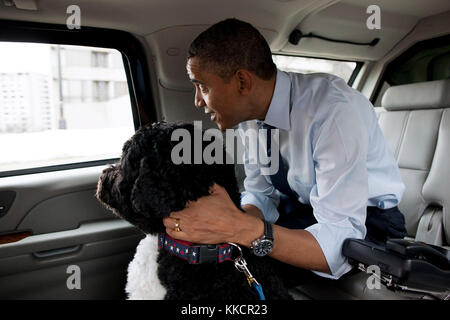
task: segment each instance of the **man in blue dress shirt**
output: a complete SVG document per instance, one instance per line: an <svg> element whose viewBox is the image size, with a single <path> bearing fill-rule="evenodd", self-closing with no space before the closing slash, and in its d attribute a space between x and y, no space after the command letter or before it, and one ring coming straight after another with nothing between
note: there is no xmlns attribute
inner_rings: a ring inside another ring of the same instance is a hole
<svg viewBox="0 0 450 320"><path fill-rule="evenodd" d="M190 46L187 64L187 72L196 89L195 105L211 115L211 119L223 130L239 125L243 133L251 129L270 128L279 130L279 146L280 166L285 169L284 183L289 190L278 188L273 176L261 175L261 165L245 162L245 188L241 201L245 214L236 208L222 187L215 185L212 194L192 203L184 210L172 213L164 222L168 234L178 239L201 243L214 243L233 242L246 247L257 246L269 227L263 220L268 222L273 233L272 247L266 253L275 259L293 266L310 270L321 276L337 279L351 269L341 251L345 238L365 238L369 228L373 239L382 241L389 237L405 236L404 219L397 207L404 190L398 167L381 131L372 104L362 94L348 86L343 79L327 74L298 74L279 71L273 63L270 48L259 32L249 24L235 19L228 19L214 25L197 37ZM300 229L295 229L295 222L304 218L295 215L286 216L287 206L311 208L311 216L306 219L308 223Z"/></svg>

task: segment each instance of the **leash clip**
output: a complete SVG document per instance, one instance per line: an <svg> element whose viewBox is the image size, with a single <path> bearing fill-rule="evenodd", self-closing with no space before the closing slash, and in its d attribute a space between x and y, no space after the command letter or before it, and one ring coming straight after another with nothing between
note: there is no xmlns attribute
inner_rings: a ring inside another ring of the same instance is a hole
<svg viewBox="0 0 450 320"><path fill-rule="evenodd" d="M227 243L238 249L239 253L239 254L236 258L232 259L237 270L244 273L250 286L252 286L252 283L255 282L259 285L259 284L256 280L252 275L247 266L247 261L243 258L243 254L242 250L239 245L229 242Z"/></svg>
<svg viewBox="0 0 450 320"><path fill-rule="evenodd" d="M253 276L249 270L247 266L247 262L246 261L243 257L242 248L241 250L240 246L234 243L229 242L227 243L233 246L239 250L239 254L236 258L232 259L237 270L244 273L246 277L248 283L250 287L254 289L260 298L260 300L265 300L265 298L264 294L262 290L262 286L259 283Z"/></svg>

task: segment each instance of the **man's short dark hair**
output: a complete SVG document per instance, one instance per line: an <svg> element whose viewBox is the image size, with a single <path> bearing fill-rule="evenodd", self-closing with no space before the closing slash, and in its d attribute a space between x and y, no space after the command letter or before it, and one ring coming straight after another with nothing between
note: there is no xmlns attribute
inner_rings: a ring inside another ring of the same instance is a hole
<svg viewBox="0 0 450 320"><path fill-rule="evenodd" d="M268 80L272 78L276 71L276 67L273 62L270 47L264 38L258 30L250 24L236 19L227 19L213 25L202 33L192 42L188 51L188 59L198 57L202 63L204 68L210 72L218 75L227 81L231 78L238 69L246 69L257 75L261 79Z"/></svg>

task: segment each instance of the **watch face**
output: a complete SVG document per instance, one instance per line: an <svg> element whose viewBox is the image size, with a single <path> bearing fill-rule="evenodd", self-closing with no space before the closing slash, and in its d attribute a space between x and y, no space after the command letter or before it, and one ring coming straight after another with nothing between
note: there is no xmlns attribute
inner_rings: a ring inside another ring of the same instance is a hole
<svg viewBox="0 0 450 320"><path fill-rule="evenodd" d="M273 246L273 242L272 241L267 239L262 239L264 240L261 240L255 245L253 249L253 253L257 256L264 256L268 254L272 251Z"/></svg>

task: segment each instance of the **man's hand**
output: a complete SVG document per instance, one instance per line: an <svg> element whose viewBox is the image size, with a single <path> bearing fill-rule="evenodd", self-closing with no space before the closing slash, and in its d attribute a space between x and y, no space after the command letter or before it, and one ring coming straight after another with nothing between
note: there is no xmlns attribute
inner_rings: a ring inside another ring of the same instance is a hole
<svg viewBox="0 0 450 320"><path fill-rule="evenodd" d="M169 217L163 219L167 234L174 238L200 244L214 244L232 242L243 246L250 247L252 241L261 237L264 233L264 224L261 219L262 215L257 207L250 205L244 207L247 213L241 212L234 204L225 189L214 183L210 195L188 203L185 209L171 213ZM317 241L307 230L290 230L274 224L274 247L270 255L273 258L292 265L307 269L330 273L326 259ZM175 231L177 222L181 231Z"/></svg>
<svg viewBox="0 0 450 320"><path fill-rule="evenodd" d="M247 215L240 211L234 204L224 188L216 184L214 184L211 190L211 194L192 202L188 202L186 208L180 211L172 212L169 217L163 219L167 234L177 239L196 243L213 244L229 242L233 242L248 246L255 239L261 236L264 232L264 225L261 220L251 215ZM181 231L175 231L177 222Z"/></svg>

